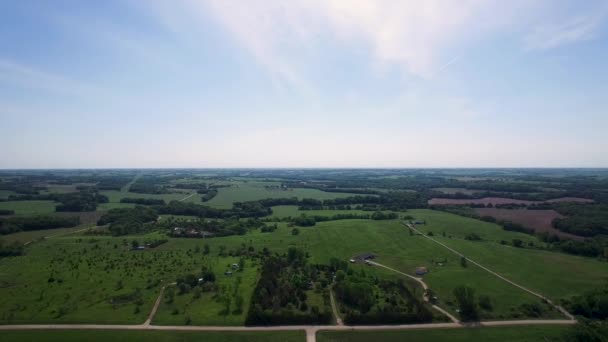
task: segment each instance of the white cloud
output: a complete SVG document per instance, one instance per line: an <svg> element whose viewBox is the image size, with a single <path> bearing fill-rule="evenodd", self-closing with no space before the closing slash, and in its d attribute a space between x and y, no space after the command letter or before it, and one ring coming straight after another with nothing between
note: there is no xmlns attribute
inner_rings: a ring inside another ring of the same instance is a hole
<svg viewBox="0 0 608 342"><path fill-rule="evenodd" d="M565 45L583 41L588 41L594 39L601 24L606 15L606 11L601 11L586 15L576 17L572 19L562 22L549 24L536 27L525 39L525 44L528 49L535 50L542 50L554 48Z"/></svg>

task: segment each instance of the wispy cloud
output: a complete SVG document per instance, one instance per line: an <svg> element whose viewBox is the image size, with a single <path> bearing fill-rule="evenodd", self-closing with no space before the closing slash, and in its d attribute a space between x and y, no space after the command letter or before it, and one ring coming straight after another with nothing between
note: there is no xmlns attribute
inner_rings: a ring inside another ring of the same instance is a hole
<svg viewBox="0 0 608 342"><path fill-rule="evenodd" d="M80 81L72 79L63 75L38 69L30 66L24 65L5 59L0 59L0 82L23 87L31 89L35 89L71 95L78 95L95 93L99 93L99 88L93 85Z"/></svg>
<svg viewBox="0 0 608 342"><path fill-rule="evenodd" d="M606 16L607 12L605 7L593 13L579 16L573 18L562 22L548 24L536 27L529 35L525 37L525 44L528 49L533 50L544 50L558 47L583 41L588 41L594 39Z"/></svg>

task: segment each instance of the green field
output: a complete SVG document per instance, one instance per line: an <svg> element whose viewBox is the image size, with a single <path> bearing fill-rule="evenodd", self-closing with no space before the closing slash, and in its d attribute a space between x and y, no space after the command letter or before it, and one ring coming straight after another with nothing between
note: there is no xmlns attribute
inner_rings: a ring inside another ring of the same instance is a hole
<svg viewBox="0 0 608 342"><path fill-rule="evenodd" d="M52 201L34 200L36 201L12 201L0 202L0 209L14 210L16 215L26 215L47 214L55 212L55 206L60 203Z"/></svg>
<svg viewBox="0 0 608 342"><path fill-rule="evenodd" d="M465 268L461 267L459 257L422 236L412 235L399 221L341 220L316 223L314 227L300 228L300 235L293 236L287 223L279 223L276 231L265 234L256 229L245 235L206 239L169 238L169 242L152 250L140 252L127 251L130 241L165 237L160 232L141 236L107 237L73 236L58 237L34 243L27 247L27 257L0 258L0 307L5 308L0 319L4 323L84 322L89 323L140 323L144 321L160 291L161 286L175 281L177 276L199 271L203 265L213 267L224 290L230 292L238 272L233 278L223 277L223 270L236 258L217 256L221 245L230 251L245 244L259 250L266 247L273 252L284 252L291 246L302 248L310 254L309 264L326 264L334 257L345 261L360 253L371 252L377 255L376 261L411 275L417 266L426 266L430 271L423 279L438 296L440 305L455 314L457 309L452 292L455 287L462 285L473 287L478 295L488 295L494 310L481 312L484 319L502 319L525 318L519 311L519 306L526 303L540 303L539 299L505 282L472 264ZM599 285L608 277L608 269L604 263L587 258L500 245L496 240L517 238L533 239L523 234L505 231L496 225L441 212L426 210L411 210L406 213L428 222L419 229L435 232L435 237L488 267L522 284L556 299L568 297ZM159 324L185 324L188 316L191 324L212 325L241 325L244 319L244 314L220 316L221 304L208 293L195 300L190 293L176 297L172 304L163 303L154 321ZM249 259L238 290L246 299L250 296L258 272ZM357 271L364 270L385 278L404 278L398 274L382 268L356 264L351 266ZM135 293L137 289L138 302L113 303L113 298ZM541 318L562 318L557 312L545 305ZM472 232L479 234L485 241L467 241L461 238ZM196 251L207 243L211 252L206 256ZM422 296L418 287L416 296Z"/></svg>
<svg viewBox="0 0 608 342"><path fill-rule="evenodd" d="M200 203L200 195L195 192L191 191L187 192L173 192L165 194L149 194L118 191L103 191L100 193L108 197L110 204L115 204L124 205L124 203L120 203L121 198L135 198L158 199L162 199L166 201L164 202L169 202L173 200L183 200L187 202L191 202ZM192 193L193 196L186 199L185 198L191 195Z"/></svg>
<svg viewBox="0 0 608 342"><path fill-rule="evenodd" d="M287 217L295 217L299 216L303 214L310 216L329 216L343 214L371 215L373 212L369 211L359 210L299 210L298 206L292 205L284 205L280 206L273 206L272 209L273 212L272 217L282 218Z"/></svg>
<svg viewBox="0 0 608 342"><path fill-rule="evenodd" d="M40 331L1 331L2 338L6 341L32 342L42 341L81 342L79 341L102 342L110 341L117 342L147 342L151 341L160 342L193 342L197 341L214 342L264 342L268 341L301 342L305 341L305 335L304 331L249 332L196 332L174 331L133 331L115 330L111 331L97 330L69 330L65 331L51 330L42 330Z"/></svg>
<svg viewBox="0 0 608 342"><path fill-rule="evenodd" d="M242 312L238 313L233 313L235 303L231 303L231 312L224 314L220 313L224 307L223 303L217 300L216 296L227 295L234 292L238 293L244 298L250 298L258 278L258 265L250 263L246 265L243 270L234 272L232 276L227 276L223 273L230 269L231 263L238 263L238 258L221 258L212 256L206 259L206 265L214 270L217 277L216 283L220 289L219 293L203 292L200 298L196 299L192 293L175 296L174 303L168 304L164 300L161 304L153 321L154 324L163 325L182 325L188 316L191 325L213 325L217 326L244 325L246 314L249 307L249 300L245 300Z"/></svg>
<svg viewBox="0 0 608 342"><path fill-rule="evenodd" d="M13 191L7 190L0 190L0 199L7 199L10 195L14 195L17 194Z"/></svg>
<svg viewBox="0 0 608 342"><path fill-rule="evenodd" d="M300 199L305 198L312 198L320 200L347 197L353 196L354 194L325 192L315 189L298 188L286 190L265 188L268 185L277 185L281 183L267 182L232 182L232 187L218 188L219 192L215 197L205 204L219 208L231 208L234 202L254 201L255 200L270 198L289 198L296 197Z"/></svg>
<svg viewBox="0 0 608 342"><path fill-rule="evenodd" d="M605 263L594 259L581 257L560 253L524 248L517 248L507 245L502 245L495 242L503 239L510 241L515 238L540 244L534 237L526 234L504 231L497 225L446 213L429 210L411 210L410 213L417 218L428 220L426 225L420 225L416 227L425 232L434 231L434 238L464 254L468 257L512 280L555 299L568 297L597 287L608 282L608 268ZM469 241L462 239L468 233L475 232L482 237L485 241ZM441 236L442 231L453 235L452 239Z"/></svg>
<svg viewBox="0 0 608 342"><path fill-rule="evenodd" d="M79 230L83 229L83 226L76 226L76 227L42 230L26 231L0 236L0 240L10 243L16 241L21 243L25 243L46 237L53 237L66 235Z"/></svg>
<svg viewBox="0 0 608 342"><path fill-rule="evenodd" d="M317 342L338 342L347 341L351 342L376 341L388 342L407 341L465 342L472 341L494 342L513 341L526 341L530 342L537 341L553 341L560 340L565 332L572 327L564 326L515 326L513 327L489 327L465 329L402 330L400 331L389 330L381 331L349 331L345 332L331 331L318 331L317 336Z"/></svg>

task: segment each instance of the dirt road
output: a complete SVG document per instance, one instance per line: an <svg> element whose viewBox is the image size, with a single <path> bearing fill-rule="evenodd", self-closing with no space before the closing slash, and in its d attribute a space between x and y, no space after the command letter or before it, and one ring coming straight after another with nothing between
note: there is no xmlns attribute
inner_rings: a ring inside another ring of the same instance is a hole
<svg viewBox="0 0 608 342"><path fill-rule="evenodd" d="M430 301L425 291L429 288L428 287L421 278L415 277L387 266L368 260L369 263L377 266L382 267L410 278L418 282L422 287L424 291L423 295L423 299L426 303ZM446 316L454 323L459 323L460 321L454 316L445 310L440 307L436 305L432 304L432 308L440 312Z"/></svg>
<svg viewBox="0 0 608 342"><path fill-rule="evenodd" d="M571 320L575 320L574 316L568 312L562 307L553 303L550 299L532 290L514 282L493 271L473 260L465 256L459 252L431 237L422 233L411 224L404 224L410 229L411 229L422 236L440 245L455 254L466 259L469 262L473 264L495 276L512 285L537 297L547 302L562 313L566 317Z"/></svg>

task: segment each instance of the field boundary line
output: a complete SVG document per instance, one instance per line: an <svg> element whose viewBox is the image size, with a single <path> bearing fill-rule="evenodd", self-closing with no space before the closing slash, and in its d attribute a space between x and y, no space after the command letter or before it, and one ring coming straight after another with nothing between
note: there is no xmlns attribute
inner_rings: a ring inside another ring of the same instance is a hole
<svg viewBox="0 0 608 342"><path fill-rule="evenodd" d="M450 251L455 254L461 257L482 269L497 277L510 284L545 301L551 305L559 311L570 320L575 321L575 317L562 307L554 303L548 298L543 295L525 287L516 283L505 277L495 272L473 260L467 257L461 253L437 240L429 236L424 234L420 231L414 227L414 225L407 223L402 223L407 227L412 230L424 237L442 246Z"/></svg>

